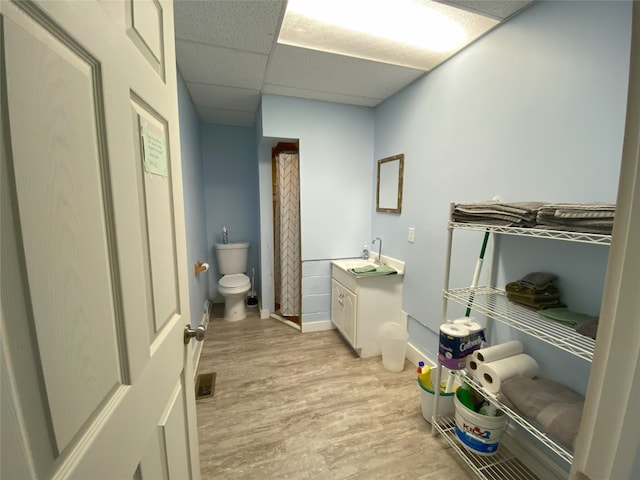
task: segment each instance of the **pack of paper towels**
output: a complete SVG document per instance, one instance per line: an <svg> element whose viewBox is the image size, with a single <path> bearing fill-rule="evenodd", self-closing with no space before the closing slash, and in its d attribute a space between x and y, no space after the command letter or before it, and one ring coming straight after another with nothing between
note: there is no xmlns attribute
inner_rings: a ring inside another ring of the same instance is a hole
<svg viewBox="0 0 640 480"><path fill-rule="evenodd" d="M532 378L538 375L539 371L538 365L534 358L524 353L522 343L515 340L476 350L466 357L466 366L469 376L476 378L487 392L495 394L500 392L502 382L514 376L526 376Z"/></svg>

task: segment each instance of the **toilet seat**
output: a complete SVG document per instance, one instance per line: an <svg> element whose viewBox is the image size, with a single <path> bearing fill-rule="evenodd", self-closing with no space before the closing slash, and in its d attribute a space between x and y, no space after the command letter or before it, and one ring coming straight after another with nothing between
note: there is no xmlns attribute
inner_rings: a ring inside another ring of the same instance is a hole
<svg viewBox="0 0 640 480"><path fill-rule="evenodd" d="M220 293L224 295L225 294L231 295L233 294L244 293L250 289L250 278L243 274L228 274L221 278L218 285Z"/></svg>

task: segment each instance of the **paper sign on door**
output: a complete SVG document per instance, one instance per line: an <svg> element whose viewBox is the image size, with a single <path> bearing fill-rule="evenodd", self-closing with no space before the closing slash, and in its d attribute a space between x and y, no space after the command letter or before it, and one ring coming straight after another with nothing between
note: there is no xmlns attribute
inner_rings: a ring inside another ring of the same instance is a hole
<svg viewBox="0 0 640 480"><path fill-rule="evenodd" d="M146 172L168 177L166 143L164 133L155 131L149 124L141 128L141 133L143 144L144 165Z"/></svg>

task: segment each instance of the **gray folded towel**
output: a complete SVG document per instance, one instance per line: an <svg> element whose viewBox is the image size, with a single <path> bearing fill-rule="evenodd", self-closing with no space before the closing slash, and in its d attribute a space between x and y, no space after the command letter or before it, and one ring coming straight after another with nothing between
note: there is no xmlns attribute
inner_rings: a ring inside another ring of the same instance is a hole
<svg viewBox="0 0 640 480"><path fill-rule="evenodd" d="M501 392L498 398L502 403L516 412L535 421L545 429L547 433L568 449L573 450L578 430L584 403L584 397L576 392L557 382L548 379L517 376L503 381L501 385Z"/></svg>

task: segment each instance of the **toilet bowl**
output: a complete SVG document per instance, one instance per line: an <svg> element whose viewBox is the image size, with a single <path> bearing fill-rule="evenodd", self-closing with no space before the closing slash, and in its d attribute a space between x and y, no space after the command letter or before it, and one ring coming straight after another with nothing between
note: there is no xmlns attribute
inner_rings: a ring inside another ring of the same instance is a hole
<svg viewBox="0 0 640 480"><path fill-rule="evenodd" d="M245 299L247 294L250 289L250 278L243 274L230 274L222 277L218 284L218 291L225 299L225 308L224 319L230 321L243 320L246 316Z"/></svg>
<svg viewBox="0 0 640 480"><path fill-rule="evenodd" d="M234 242L225 244L215 244L218 267L218 273L223 275L218 284L218 292L224 297L225 301L224 319L228 321L237 321L246 318L245 298L251 287L251 283L249 277L243 274L247 271L247 262L249 246L248 242Z"/></svg>

